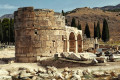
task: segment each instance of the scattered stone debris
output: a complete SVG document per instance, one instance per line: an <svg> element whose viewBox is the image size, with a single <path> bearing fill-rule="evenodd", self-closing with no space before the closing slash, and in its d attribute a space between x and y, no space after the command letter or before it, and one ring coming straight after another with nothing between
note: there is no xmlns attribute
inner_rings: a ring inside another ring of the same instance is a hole
<svg viewBox="0 0 120 80"><path fill-rule="evenodd" d="M97 70L99 71L91 71L89 68L84 70L79 69L75 70L72 70L67 67L64 68L63 71L59 71L56 67L52 66L52 67L50 66L45 67L47 68L40 68L40 67L35 69L31 69L22 67L18 68L14 68L10 70L0 69L0 80L94 80L94 78L99 78L102 80L109 80L109 79L105 77L107 76L111 78L111 79L120 80L120 74L119 74L115 71L105 71L99 70L101 71ZM102 76L103 78L103 79L101 78ZM100 79L96 79L98 80Z"/></svg>
<svg viewBox="0 0 120 80"><path fill-rule="evenodd" d="M91 63L92 64L97 64L99 62L94 58Z"/></svg>

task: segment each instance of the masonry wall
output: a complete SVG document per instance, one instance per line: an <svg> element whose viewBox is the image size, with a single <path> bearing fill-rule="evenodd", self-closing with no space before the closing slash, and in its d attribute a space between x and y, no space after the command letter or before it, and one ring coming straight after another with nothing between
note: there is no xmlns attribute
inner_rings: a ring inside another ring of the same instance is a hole
<svg viewBox="0 0 120 80"><path fill-rule="evenodd" d="M19 62L36 62L37 60L37 56L50 56L54 54L55 53L59 52L63 52L63 42L62 38L65 34L65 28L64 30L65 22L64 17L60 15L54 15L54 11L52 10L44 10L38 9L34 10L33 7L27 7L25 8L20 8L14 13L15 17L15 36L16 52L15 57L16 55L16 61Z"/></svg>
<svg viewBox="0 0 120 80"><path fill-rule="evenodd" d="M56 53L67 52L72 52L79 53L83 51L82 32L82 31L77 29L77 28L66 26L65 25L65 17L60 14L56 14L53 10L47 9L33 9L33 7L25 7L23 8L19 8L18 11L15 11L14 16L15 22L14 20L15 32L15 53L16 61L19 62L36 62L37 60L37 56L52 56Z"/></svg>
<svg viewBox="0 0 120 80"><path fill-rule="evenodd" d="M83 45L83 50L86 50L90 48L95 48L95 39L93 38L85 38L83 39L83 43L84 47Z"/></svg>

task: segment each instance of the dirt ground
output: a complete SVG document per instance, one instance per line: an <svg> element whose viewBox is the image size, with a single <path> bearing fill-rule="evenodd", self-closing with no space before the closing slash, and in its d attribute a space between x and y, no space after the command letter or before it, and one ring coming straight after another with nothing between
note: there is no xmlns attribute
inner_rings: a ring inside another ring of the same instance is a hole
<svg viewBox="0 0 120 80"><path fill-rule="evenodd" d="M75 61L71 61L62 59L55 60L54 58L49 59L51 58L48 59L44 58L45 59L36 63L13 63L9 64L0 62L0 68L9 69L20 67L33 68L33 69L36 68L50 66L54 66L60 70L60 71L64 69L66 67L68 67L72 70L82 69L80 70L88 69L88 68L94 71L95 70L111 70L120 69L120 62L114 62L100 63L96 65L91 65L90 62L92 61L86 61L88 62L82 61L78 61L80 62ZM6 48L8 49L4 49L0 50L0 59L4 58L8 59L15 58L15 49L13 48Z"/></svg>

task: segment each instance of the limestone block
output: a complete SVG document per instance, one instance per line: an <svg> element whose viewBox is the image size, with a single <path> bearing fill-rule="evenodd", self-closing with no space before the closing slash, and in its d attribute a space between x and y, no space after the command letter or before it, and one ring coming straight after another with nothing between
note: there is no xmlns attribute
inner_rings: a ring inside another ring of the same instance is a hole
<svg viewBox="0 0 120 80"><path fill-rule="evenodd" d="M57 47L57 52L63 52L63 47Z"/></svg>
<svg viewBox="0 0 120 80"><path fill-rule="evenodd" d="M40 36L39 35L35 35L34 37L34 41L39 41L40 40Z"/></svg>
<svg viewBox="0 0 120 80"><path fill-rule="evenodd" d="M57 46L58 47L63 47L63 42L62 41L58 41L56 42Z"/></svg>
<svg viewBox="0 0 120 80"><path fill-rule="evenodd" d="M15 56L19 57L23 57L27 55L26 54L20 53L16 53Z"/></svg>
<svg viewBox="0 0 120 80"><path fill-rule="evenodd" d="M44 40L40 42L42 42L42 47L46 47L46 41Z"/></svg>
<svg viewBox="0 0 120 80"><path fill-rule="evenodd" d="M26 53L26 57L30 57L34 56L33 53Z"/></svg>
<svg viewBox="0 0 120 80"><path fill-rule="evenodd" d="M50 35L50 40L53 41L51 40L56 40L56 36L54 35Z"/></svg>
<svg viewBox="0 0 120 80"><path fill-rule="evenodd" d="M33 47L41 47L41 41L33 41Z"/></svg>
<svg viewBox="0 0 120 80"><path fill-rule="evenodd" d="M56 41L62 41L62 36L60 35L56 35Z"/></svg>
<svg viewBox="0 0 120 80"><path fill-rule="evenodd" d="M65 35L67 33L63 30L60 30L59 33L61 35Z"/></svg>
<svg viewBox="0 0 120 80"><path fill-rule="evenodd" d="M26 57L16 57L16 61L19 62L28 62L28 58Z"/></svg>
<svg viewBox="0 0 120 80"><path fill-rule="evenodd" d="M53 54L57 53L57 49L53 47L51 48L50 49L50 53Z"/></svg>
<svg viewBox="0 0 120 80"><path fill-rule="evenodd" d="M54 30L54 35L60 35L59 32L59 30Z"/></svg>
<svg viewBox="0 0 120 80"><path fill-rule="evenodd" d="M54 35L53 30L46 30L46 34L51 35ZM50 37L51 37L52 36L50 36Z"/></svg>
<svg viewBox="0 0 120 80"><path fill-rule="evenodd" d="M42 53L44 53L44 48L35 48L35 50L37 54Z"/></svg>
<svg viewBox="0 0 120 80"><path fill-rule="evenodd" d="M46 41L46 47L53 47L53 42L51 41Z"/></svg>
<svg viewBox="0 0 120 80"><path fill-rule="evenodd" d="M35 57L28 57L28 61L31 62L36 62L37 60L37 56Z"/></svg>
<svg viewBox="0 0 120 80"><path fill-rule="evenodd" d="M40 35L40 40L49 40L49 36L47 35Z"/></svg>
<svg viewBox="0 0 120 80"><path fill-rule="evenodd" d="M38 30L38 34L41 35L45 35L46 31L44 30Z"/></svg>

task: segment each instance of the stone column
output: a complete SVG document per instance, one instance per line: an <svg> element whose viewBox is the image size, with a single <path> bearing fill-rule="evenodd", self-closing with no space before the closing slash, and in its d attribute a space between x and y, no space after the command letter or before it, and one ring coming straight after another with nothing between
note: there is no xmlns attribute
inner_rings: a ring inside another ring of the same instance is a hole
<svg viewBox="0 0 120 80"><path fill-rule="evenodd" d="M67 52L69 52L69 40L67 40Z"/></svg>
<svg viewBox="0 0 120 80"><path fill-rule="evenodd" d="M76 51L74 52L78 53L78 41L77 40L75 41L76 45Z"/></svg>
<svg viewBox="0 0 120 80"><path fill-rule="evenodd" d="M82 50L83 52L83 47L84 47L83 43L83 39L81 40L82 42L81 46L82 44Z"/></svg>

